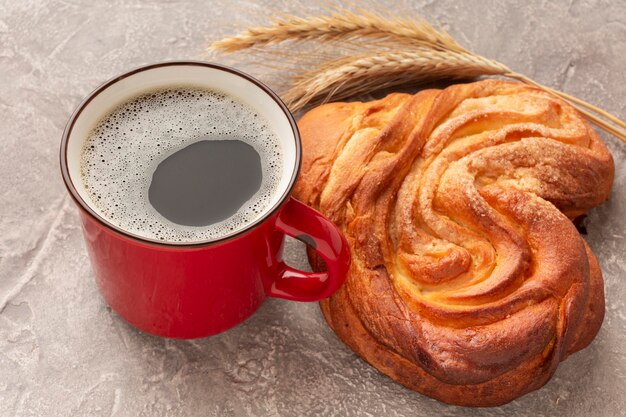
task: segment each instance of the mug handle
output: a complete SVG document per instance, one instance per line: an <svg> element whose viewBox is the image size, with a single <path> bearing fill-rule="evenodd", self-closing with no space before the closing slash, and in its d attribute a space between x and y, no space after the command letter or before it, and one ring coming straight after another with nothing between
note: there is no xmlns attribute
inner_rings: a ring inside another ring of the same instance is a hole
<svg viewBox="0 0 626 417"><path fill-rule="evenodd" d="M320 213L290 196L289 199L282 208L277 217L275 227L278 231L295 238L307 244L314 249L324 261L328 270L324 272L306 272L291 267L281 261L278 265L277 275L267 292L268 296L298 301L318 301L326 298L333 294L345 281L350 263L350 250L344 237L336 226Z"/></svg>

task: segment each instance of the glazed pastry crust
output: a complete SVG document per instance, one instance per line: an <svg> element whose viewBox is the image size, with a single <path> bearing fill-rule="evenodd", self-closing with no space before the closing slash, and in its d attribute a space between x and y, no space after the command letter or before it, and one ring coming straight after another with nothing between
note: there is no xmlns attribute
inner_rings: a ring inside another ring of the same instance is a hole
<svg viewBox="0 0 626 417"><path fill-rule="evenodd" d="M547 383L560 361L589 344L598 332L604 316L603 281L597 261L570 221L608 198L613 178L613 161L605 145L572 107L543 91L517 83L489 80L437 90L424 90L415 95L393 94L375 102L326 104L306 113L299 122L303 145L302 171L294 196L325 214L342 229L351 247L352 263L345 286L321 305L326 320L339 337L370 364L403 385L444 402L468 406L493 406L506 403ZM318 260L311 256L313 267L320 267Z"/></svg>

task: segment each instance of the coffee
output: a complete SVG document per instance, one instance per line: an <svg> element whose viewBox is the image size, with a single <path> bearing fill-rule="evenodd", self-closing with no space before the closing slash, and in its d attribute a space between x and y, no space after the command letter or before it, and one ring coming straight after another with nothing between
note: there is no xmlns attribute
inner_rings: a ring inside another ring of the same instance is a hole
<svg viewBox="0 0 626 417"><path fill-rule="evenodd" d="M195 242L215 239L241 229L263 215L278 187L282 165L281 145L278 138L266 121L250 107L231 96L218 91L189 86L148 91L123 103L98 122L84 144L81 161L81 172L84 185L94 204L107 220L125 230L143 237L174 242Z"/></svg>
<svg viewBox="0 0 626 417"><path fill-rule="evenodd" d="M243 204L259 190L262 180L262 170L260 156L252 146L239 139L213 140L209 139L193 143L171 155L159 163L153 175L149 190L149 202L162 215L171 221L180 225L205 226L227 219L236 213Z"/></svg>

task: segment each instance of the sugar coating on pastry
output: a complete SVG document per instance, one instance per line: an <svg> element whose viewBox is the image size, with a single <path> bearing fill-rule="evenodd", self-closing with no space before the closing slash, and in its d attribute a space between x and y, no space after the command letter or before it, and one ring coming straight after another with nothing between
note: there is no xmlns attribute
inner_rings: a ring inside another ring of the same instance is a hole
<svg viewBox="0 0 626 417"><path fill-rule="evenodd" d="M320 304L327 321L340 338L366 361L405 386L442 401L465 406L492 406L504 404L547 383L561 360L591 343L604 317L604 294L601 272L594 256L570 220L607 200L614 175L613 159L605 146L574 108L544 91L521 84L494 79L437 90L424 90L415 95L393 94L375 102L326 104L310 111L298 122L303 142L303 167L295 196L330 217L341 228L350 244L353 260L346 284L334 295Z"/></svg>

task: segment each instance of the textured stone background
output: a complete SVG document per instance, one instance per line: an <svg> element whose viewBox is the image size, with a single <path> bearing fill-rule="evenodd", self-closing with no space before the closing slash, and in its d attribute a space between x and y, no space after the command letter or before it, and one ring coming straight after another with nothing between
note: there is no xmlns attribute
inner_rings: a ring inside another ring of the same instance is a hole
<svg viewBox="0 0 626 417"><path fill-rule="evenodd" d="M181 1L0 0L0 343L0 416L243 416L248 415L341 416L497 416L609 416L626 415L626 225L626 146L603 134L616 159L616 180L611 201L590 213L587 238L602 265L607 297L606 320L592 347L566 360L546 387L498 409L476 410L448 406L402 388L364 363L340 343L324 323L317 306L270 299L254 317L241 326L217 337L191 341L167 340L145 335L130 327L106 306L98 293L90 269L74 207L65 192L58 169L58 145L65 122L82 97L106 79L138 65L164 60L198 58L207 40L232 32L231 24L244 25L261 21L270 10L310 11L315 9L289 1L236 2L211 0ZM544 83L584 98L626 119L626 2L622 0L519 1L423 1L399 3L441 23L462 43ZM290 242L287 252L292 264L307 266L302 248ZM244 65L243 69L256 75L258 68Z"/></svg>

